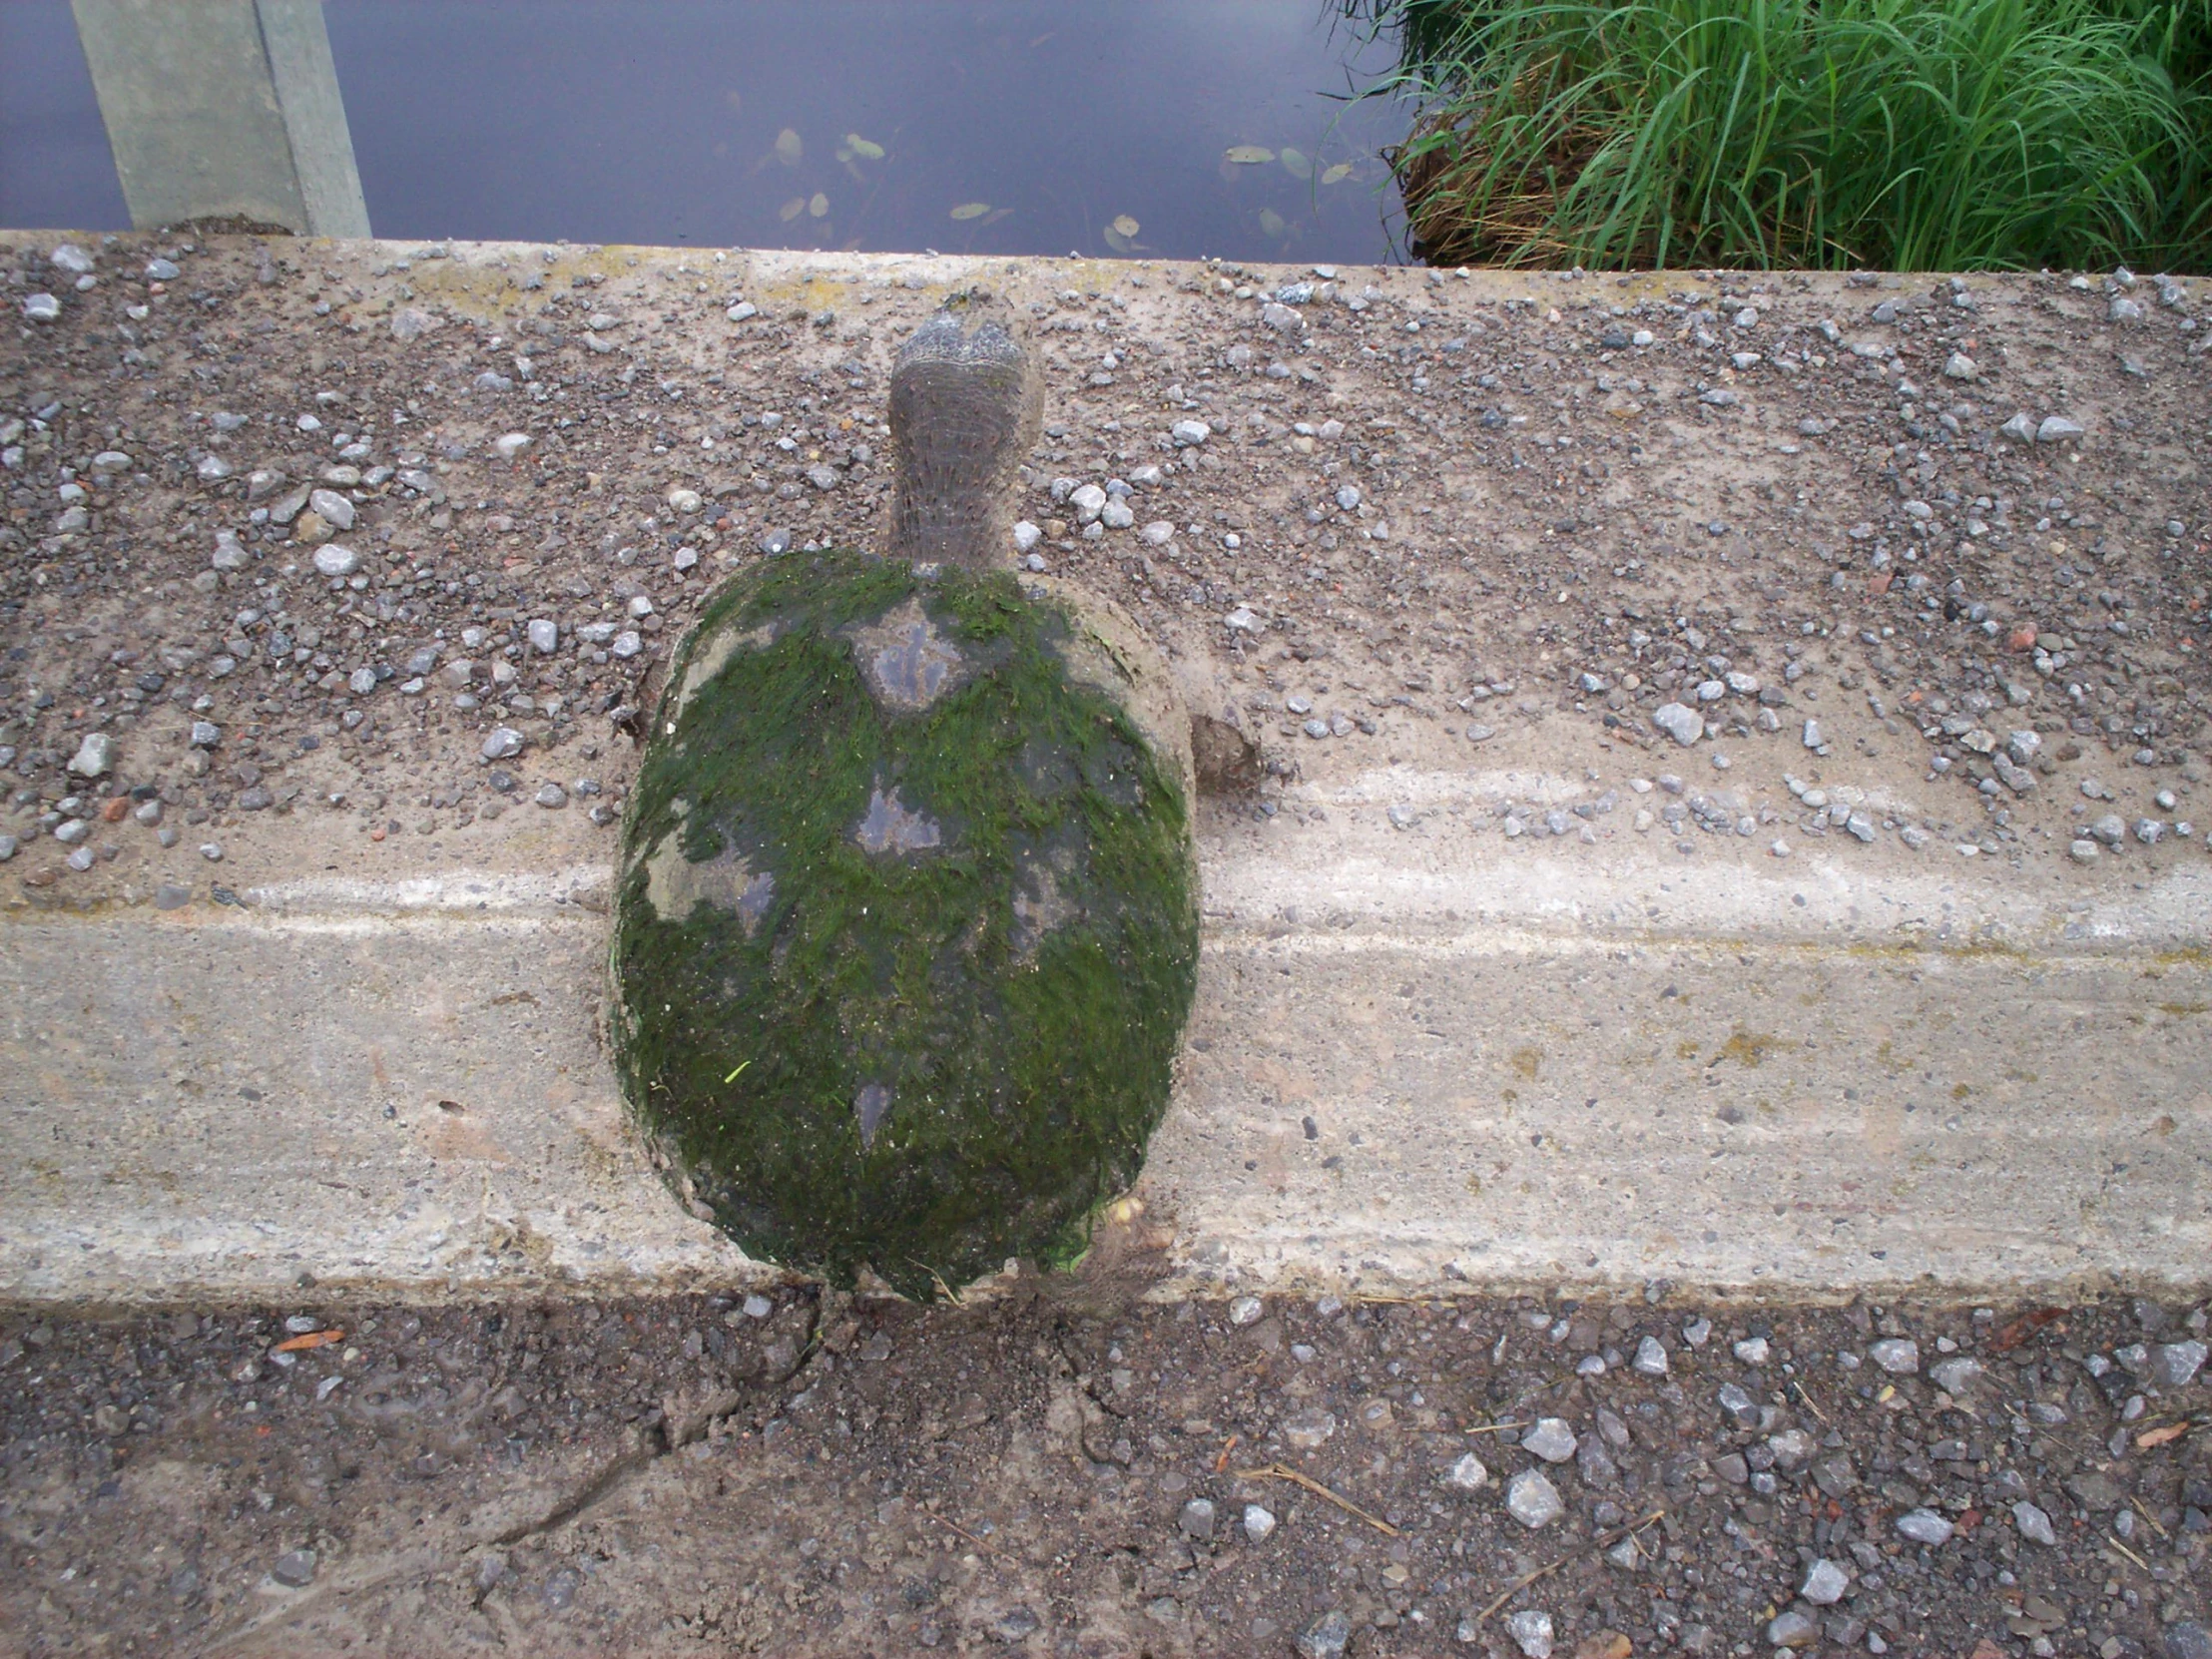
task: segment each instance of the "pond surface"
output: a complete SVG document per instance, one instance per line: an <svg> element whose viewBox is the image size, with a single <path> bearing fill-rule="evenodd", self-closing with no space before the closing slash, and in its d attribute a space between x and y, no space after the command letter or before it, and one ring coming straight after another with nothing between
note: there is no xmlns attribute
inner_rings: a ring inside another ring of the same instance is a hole
<svg viewBox="0 0 2212 1659"><path fill-rule="evenodd" d="M1031 254L1377 262L1394 258L1400 220L1381 148L1403 135L1403 111L1346 97L1389 68L1388 46L1363 43L1323 0L327 0L325 13L372 225L379 236ZM66 0L0 0L0 225L122 228L128 221Z"/></svg>

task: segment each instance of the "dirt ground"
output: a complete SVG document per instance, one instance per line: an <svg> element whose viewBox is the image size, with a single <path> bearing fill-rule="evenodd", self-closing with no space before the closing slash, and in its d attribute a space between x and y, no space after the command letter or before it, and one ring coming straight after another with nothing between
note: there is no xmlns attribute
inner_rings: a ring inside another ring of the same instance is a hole
<svg viewBox="0 0 2212 1659"><path fill-rule="evenodd" d="M2116 1300L2079 1308L1709 1309L1657 1301L1141 1302L1081 1280L1012 1282L985 1304L929 1310L793 1289L768 1297L558 1305L228 1308L96 1320L17 1308L0 1319L0 1653L904 1655L919 1650L1114 1655L1538 1653L1515 1613L1545 1613L1556 1655L1823 1653L2200 1659L2212 1610L2212 1390L2169 1380L2203 1355L2204 1309ZM1507 1512L1509 1481L1541 1471L1561 1512L1533 1529Z"/></svg>

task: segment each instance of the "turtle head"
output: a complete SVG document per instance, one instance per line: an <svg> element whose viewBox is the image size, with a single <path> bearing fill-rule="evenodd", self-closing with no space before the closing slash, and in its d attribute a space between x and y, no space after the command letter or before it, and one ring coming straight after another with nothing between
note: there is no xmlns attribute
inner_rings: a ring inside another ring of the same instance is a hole
<svg viewBox="0 0 2212 1659"><path fill-rule="evenodd" d="M982 295L961 295L916 329L898 349L890 378L889 422L896 466L889 552L893 557L979 569L999 567L1010 544L1011 499L1021 460L1038 436L1043 396L1030 356L1016 336L1009 310Z"/></svg>

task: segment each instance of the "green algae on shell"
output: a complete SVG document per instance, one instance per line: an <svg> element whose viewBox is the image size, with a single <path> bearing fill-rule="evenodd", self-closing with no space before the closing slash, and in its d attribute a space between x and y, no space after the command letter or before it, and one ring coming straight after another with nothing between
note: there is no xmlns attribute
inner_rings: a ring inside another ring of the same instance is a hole
<svg viewBox="0 0 2212 1659"><path fill-rule="evenodd" d="M692 1202L751 1254L849 1285L862 1265L910 1296L965 1282L1013 1256L1062 1264L1082 1252L1090 1213L1133 1181L1168 1099L1171 1064L1196 984L1197 908L1184 774L1152 745L1132 702L1100 689L1093 636L1061 600L1020 590L1011 576L835 552L783 559L738 580L714 600L674 662L625 820L614 948L616 1058L630 1105Z"/></svg>

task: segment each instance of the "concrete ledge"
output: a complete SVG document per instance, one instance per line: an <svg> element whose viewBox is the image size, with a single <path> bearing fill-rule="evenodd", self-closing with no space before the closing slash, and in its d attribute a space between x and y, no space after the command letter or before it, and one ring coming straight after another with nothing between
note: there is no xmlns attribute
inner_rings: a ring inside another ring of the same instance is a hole
<svg viewBox="0 0 2212 1659"><path fill-rule="evenodd" d="M635 762L625 711L719 582L778 547L878 542L888 501L880 390L897 342L957 284L986 283L1024 310L1047 381L1047 431L1018 493L1046 573L1121 602L1162 649L1187 703L1263 746L1264 794L1203 815L1206 955L1178 1098L1122 1226L1168 1262L1167 1289L1575 1285L1829 1294L2203 1285L2212 1275L2211 859L2212 648L2203 613L2210 341L2191 283L2083 278L1441 273L483 245L83 238L0 238L25 298L0 366L7 871L0 926L0 1295L85 1300L269 1295L303 1276L414 1299L561 1284L606 1293L749 1281L759 1272L665 1194L630 1138L600 1048L610 828ZM309 484L331 490L352 574L318 571ZM1128 486L1129 525L1071 523L1075 484Z"/></svg>
<svg viewBox="0 0 2212 1659"><path fill-rule="evenodd" d="M1290 797L1323 813L1300 830L1216 820L1202 846L1208 921L1201 989L1177 1101L1136 1196L1149 1223L1169 1231L1174 1287L1633 1285L1659 1278L1720 1293L1780 1287L1801 1298L1905 1286L2197 1285L2212 1260L2212 967L2202 947L2212 879L2192 866L2095 905L1956 875L1864 875L1828 859L1678 867L1648 856L1503 858L1474 839L1391 828L1380 801L1419 799L1436 818L1494 781L1397 773ZM628 1135L597 1032L604 991L606 870L586 864L548 874L478 868L381 882L321 877L245 890L234 903L15 914L1 955L0 1288L12 1296L97 1301L272 1293L300 1279L416 1297L562 1284L606 1292L747 1281L761 1271L675 1204Z"/></svg>

